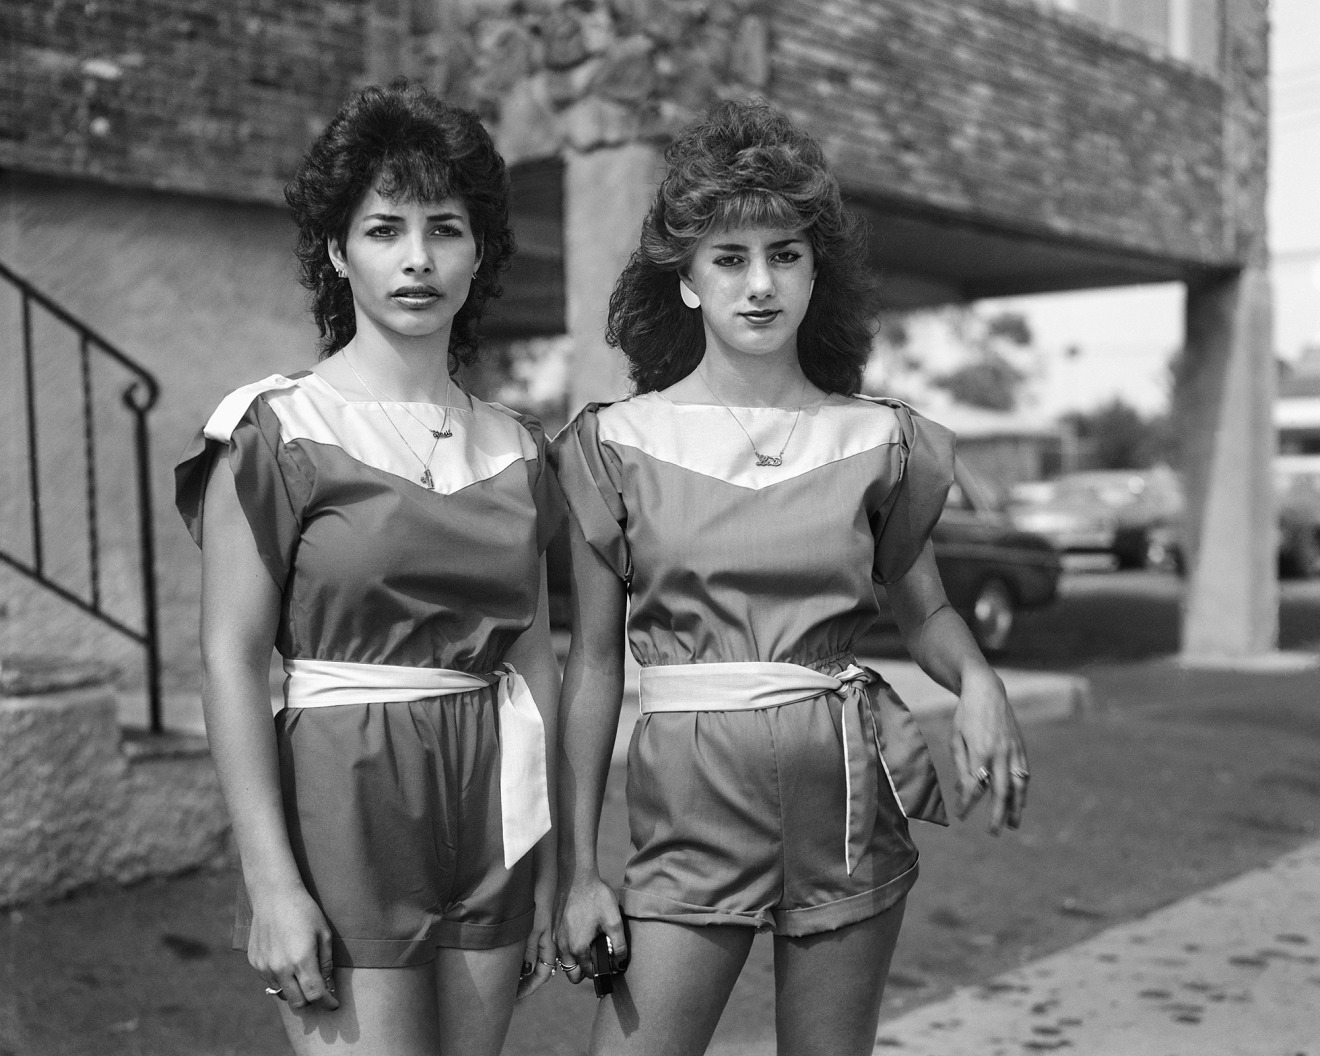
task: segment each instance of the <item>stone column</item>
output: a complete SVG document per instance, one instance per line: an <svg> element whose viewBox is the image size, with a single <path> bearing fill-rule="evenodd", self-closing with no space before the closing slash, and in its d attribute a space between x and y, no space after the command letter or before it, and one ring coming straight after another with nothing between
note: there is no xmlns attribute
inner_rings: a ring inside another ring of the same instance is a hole
<svg viewBox="0 0 1320 1056"><path fill-rule="evenodd" d="M1186 346L1174 393L1174 422L1180 440L1187 501L1186 521L1187 581L1181 649L1184 662L1230 663L1274 651L1278 638L1278 600L1275 510L1272 464L1275 443L1271 412L1274 383L1270 281L1266 265L1254 265L1236 274L1188 284L1186 304Z"/></svg>
<svg viewBox="0 0 1320 1056"><path fill-rule="evenodd" d="M655 147L638 143L583 152L569 151L566 156L565 181L565 266L568 330L573 345L569 382L569 415L575 414L586 402L613 400L630 392L625 359L619 351L607 345L604 338L609 298L616 279L639 243L640 228L660 173L660 156Z"/></svg>

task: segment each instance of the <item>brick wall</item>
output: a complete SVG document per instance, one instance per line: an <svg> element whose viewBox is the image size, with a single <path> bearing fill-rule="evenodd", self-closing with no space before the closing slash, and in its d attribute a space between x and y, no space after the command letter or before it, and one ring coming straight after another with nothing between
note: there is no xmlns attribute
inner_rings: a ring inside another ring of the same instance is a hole
<svg viewBox="0 0 1320 1056"><path fill-rule="evenodd" d="M822 137L849 187L889 200L917 204L1014 227L1212 265L1234 257L1223 198L1225 85L1215 76L1157 55L1137 39L1101 29L1090 22L1019 0L777 0L772 51L774 98ZM1254 51L1263 52L1265 37L1260 25L1239 25L1229 44L1245 35ZM1226 0L1229 8L1258 7L1254 0ZM1234 144L1237 150L1261 149L1263 141ZM1261 110L1263 98L1245 104Z"/></svg>
<svg viewBox="0 0 1320 1056"><path fill-rule="evenodd" d="M0 35L13 42L0 83L0 166L243 199L274 201L303 148L354 85L405 71L483 112L511 161L664 137L718 96L766 93L821 136L851 190L1011 227L1213 266L1238 259L1241 242L1234 227L1244 192L1225 191L1226 168L1250 185L1260 173L1231 159L1264 154L1264 0L1225 0L1225 77L1166 58L1141 41L1030 0L617 0L580 3L434 0L94 0L12 0L0 10Z"/></svg>
<svg viewBox="0 0 1320 1056"><path fill-rule="evenodd" d="M279 201L282 187L309 141L336 109L363 72L364 4L345 0L9 0L0 7L0 38L7 43L0 65L0 167L246 200Z"/></svg>

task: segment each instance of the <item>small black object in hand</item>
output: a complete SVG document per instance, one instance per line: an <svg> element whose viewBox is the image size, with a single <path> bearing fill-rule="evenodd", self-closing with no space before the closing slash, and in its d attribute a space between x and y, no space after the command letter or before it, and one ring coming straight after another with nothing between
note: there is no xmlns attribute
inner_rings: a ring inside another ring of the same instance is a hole
<svg viewBox="0 0 1320 1056"><path fill-rule="evenodd" d="M628 967L630 952L625 952L621 957L617 957L606 934L602 932L595 937L590 948L590 975L593 980L596 996L602 998L613 993L615 977L623 975ZM627 919L623 918L623 930L625 942L630 946L631 941Z"/></svg>

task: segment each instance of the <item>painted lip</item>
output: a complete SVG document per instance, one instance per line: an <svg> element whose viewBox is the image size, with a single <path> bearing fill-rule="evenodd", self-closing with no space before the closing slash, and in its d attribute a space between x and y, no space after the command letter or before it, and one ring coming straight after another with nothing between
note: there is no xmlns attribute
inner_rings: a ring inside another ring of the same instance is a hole
<svg viewBox="0 0 1320 1056"><path fill-rule="evenodd" d="M748 322L757 325L765 325L774 321L781 314L781 310L760 310L756 311L740 313Z"/></svg>
<svg viewBox="0 0 1320 1056"><path fill-rule="evenodd" d="M405 307L414 308L428 307L440 299L442 295L437 288L427 285L415 285L398 288L390 293L391 298Z"/></svg>

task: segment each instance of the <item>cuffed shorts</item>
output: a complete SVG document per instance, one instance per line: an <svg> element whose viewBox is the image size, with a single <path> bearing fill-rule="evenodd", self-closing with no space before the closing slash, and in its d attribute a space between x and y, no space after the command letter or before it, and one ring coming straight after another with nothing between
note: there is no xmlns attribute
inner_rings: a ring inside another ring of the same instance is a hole
<svg viewBox="0 0 1320 1056"><path fill-rule="evenodd" d="M498 723L494 688L412 702L375 703L282 710L276 720L283 802L293 852L307 889L320 906L332 930L336 966L404 967L433 961L437 947L493 948L525 940L531 931L533 912L532 856L527 854L509 871L503 862ZM251 910L241 884L233 940L235 948L247 949Z"/></svg>
<svg viewBox="0 0 1320 1056"><path fill-rule="evenodd" d="M802 936L833 930L877 915L900 901L916 881L918 857L906 819L883 772L878 775L878 818L868 849L850 876L845 859L846 789L839 696L826 694L807 701L758 710L648 713L639 719L630 744L627 792L633 853L626 868L621 904L627 916L695 925L726 924L747 926L789 936Z"/></svg>

